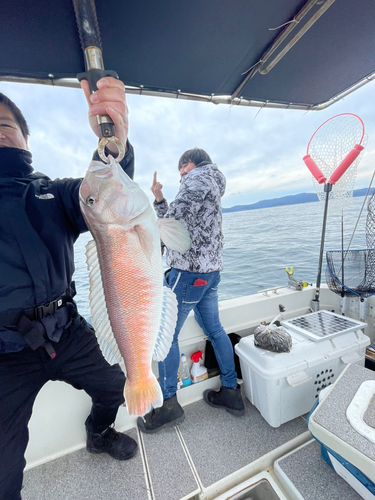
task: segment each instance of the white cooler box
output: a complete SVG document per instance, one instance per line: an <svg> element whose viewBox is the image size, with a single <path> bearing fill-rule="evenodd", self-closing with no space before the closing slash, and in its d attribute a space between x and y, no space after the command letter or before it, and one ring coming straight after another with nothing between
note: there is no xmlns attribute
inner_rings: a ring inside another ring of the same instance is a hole
<svg viewBox="0 0 375 500"><path fill-rule="evenodd" d="M278 427L282 424L309 412L317 399L321 390L334 382L349 363L356 363L364 365L366 346L370 344L370 339L360 331L366 324L325 311L320 311L289 320L282 323L292 337L292 350L288 353L275 353L254 346L254 335L243 338L234 348L240 360L244 388L246 396L272 427Z"/></svg>

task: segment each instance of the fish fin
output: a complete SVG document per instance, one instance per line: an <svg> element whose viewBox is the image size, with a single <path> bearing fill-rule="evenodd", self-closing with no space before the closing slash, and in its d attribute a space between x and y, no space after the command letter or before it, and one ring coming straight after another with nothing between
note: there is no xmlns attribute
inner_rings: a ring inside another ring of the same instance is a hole
<svg viewBox="0 0 375 500"><path fill-rule="evenodd" d="M89 299L92 322L98 342L104 357L111 364L115 364L122 360L122 357L117 346L108 317L101 276L99 263L95 241L91 239L86 246L86 257L87 267L89 271L89 280L90 286Z"/></svg>
<svg viewBox="0 0 375 500"><path fill-rule="evenodd" d="M138 224L134 226L134 229L138 237L141 247L149 262L151 263L152 253L153 253L154 245L153 238L151 232L146 229L139 224Z"/></svg>
<svg viewBox="0 0 375 500"><path fill-rule="evenodd" d="M173 339L177 321L178 309L178 303L174 293L169 287L163 286L163 298L160 329L155 344L153 355L153 359L156 361L163 361L169 352Z"/></svg>
<svg viewBox="0 0 375 500"><path fill-rule="evenodd" d="M174 250L180 253L184 253L190 248L191 242L190 237L188 232L185 228L180 221L178 221L173 218L163 218L157 220L161 240L166 245L168 249Z"/></svg>
<svg viewBox="0 0 375 500"><path fill-rule="evenodd" d="M126 405L129 415L135 415L142 416L151 411L152 408L157 408L163 406L163 397L160 386L154 374L151 372L149 377L144 377L137 383L131 383L128 378L126 380L124 394Z"/></svg>

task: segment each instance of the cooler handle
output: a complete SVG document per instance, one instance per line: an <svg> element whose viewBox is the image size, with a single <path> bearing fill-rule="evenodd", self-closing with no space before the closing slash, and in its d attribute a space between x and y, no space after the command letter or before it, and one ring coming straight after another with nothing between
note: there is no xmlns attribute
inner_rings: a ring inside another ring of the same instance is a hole
<svg viewBox="0 0 375 500"><path fill-rule="evenodd" d="M306 371L299 371L301 372L294 373L286 377L286 379L288 383L291 387L295 387L304 383L308 382L311 378L307 373Z"/></svg>
<svg viewBox="0 0 375 500"><path fill-rule="evenodd" d="M360 434L373 443L375 443L375 429L368 425L363 418L375 394L375 380L367 380L361 384L347 409L346 414L348 420L352 427Z"/></svg>
<svg viewBox="0 0 375 500"><path fill-rule="evenodd" d="M362 360L363 360L364 356L359 352L357 350L356 352L352 352L345 354L339 358L341 359L343 363L348 364L356 363Z"/></svg>

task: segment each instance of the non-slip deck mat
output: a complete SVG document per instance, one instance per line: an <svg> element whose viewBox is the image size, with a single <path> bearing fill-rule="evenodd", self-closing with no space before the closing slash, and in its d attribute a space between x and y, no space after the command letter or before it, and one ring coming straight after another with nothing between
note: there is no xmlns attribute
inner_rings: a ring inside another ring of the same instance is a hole
<svg viewBox="0 0 375 500"><path fill-rule="evenodd" d="M264 419L256 408L244 397L246 413L243 417L234 417L227 412L207 405L203 400L185 407L185 422L178 426L189 451L203 486L207 487L245 466L306 431L307 427L305 420L301 417L282 425L278 428L272 428Z"/></svg>
<svg viewBox="0 0 375 500"><path fill-rule="evenodd" d="M300 417L275 429L269 426L258 411L245 397L246 416L237 418L222 410L210 407L203 400L185 407L185 421L177 427L185 443L182 445L175 427L167 427L152 435L142 435L148 472L155 500L177 500L190 496L199 491L199 481L205 488L211 485L306 431L307 427L305 420ZM140 445L136 457L128 461L118 462L105 455L90 455L83 449L32 469L25 473L23 500L148 500L147 483L141 459L142 447ZM195 478L184 450L185 445L198 475L198 484ZM132 429L128 434L138 440L136 429Z"/></svg>
<svg viewBox="0 0 375 500"><path fill-rule="evenodd" d="M360 452L375 461L375 445L354 430L348 421L346 415L346 411L353 398L361 384L367 380L375 380L375 372L358 365L350 365L323 402L317 408L314 414L314 421L329 432L341 439ZM367 420L370 415L367 414Z"/></svg>
<svg viewBox="0 0 375 500"><path fill-rule="evenodd" d="M366 424L373 428L375 428L375 394L371 399L371 400L363 416L363 419Z"/></svg>
<svg viewBox="0 0 375 500"><path fill-rule="evenodd" d="M22 500L149 500L143 467L139 447L136 456L128 461L117 461L105 454L90 454L84 449L78 451L29 470L24 474L24 487L22 491ZM136 429L131 429L127 434L138 441Z"/></svg>
<svg viewBox="0 0 375 500"><path fill-rule="evenodd" d="M287 476L288 481L292 483L304 500L362 500L359 494L340 477L323 459L320 452L320 446L315 440L302 447L278 461L278 465L282 471ZM282 486L285 486L285 480L281 479L276 468L275 472Z"/></svg>
<svg viewBox="0 0 375 500"><path fill-rule="evenodd" d="M187 496L191 496L200 491L177 433L175 427L167 426L158 432L153 434L142 434L149 473L154 494L155 500L178 500Z"/></svg>

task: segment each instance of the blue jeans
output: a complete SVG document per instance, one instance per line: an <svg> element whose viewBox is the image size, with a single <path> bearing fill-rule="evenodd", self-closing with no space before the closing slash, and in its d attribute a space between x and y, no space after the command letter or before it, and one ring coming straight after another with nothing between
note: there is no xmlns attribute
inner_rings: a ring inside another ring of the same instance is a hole
<svg viewBox="0 0 375 500"><path fill-rule="evenodd" d="M190 311L194 310L195 318L211 342L218 362L221 373L220 377L222 386L234 389L237 385L237 375L235 370L233 348L230 340L220 323L218 307L218 295L217 291L220 280L220 272L202 273L193 273L172 268L164 284L170 287L174 292L178 301L178 316L172 345L168 354L164 361L158 363L159 376L162 392L165 399L171 398L177 392L177 377L180 360L178 341L178 335ZM197 278L208 281L206 285L192 286Z"/></svg>

